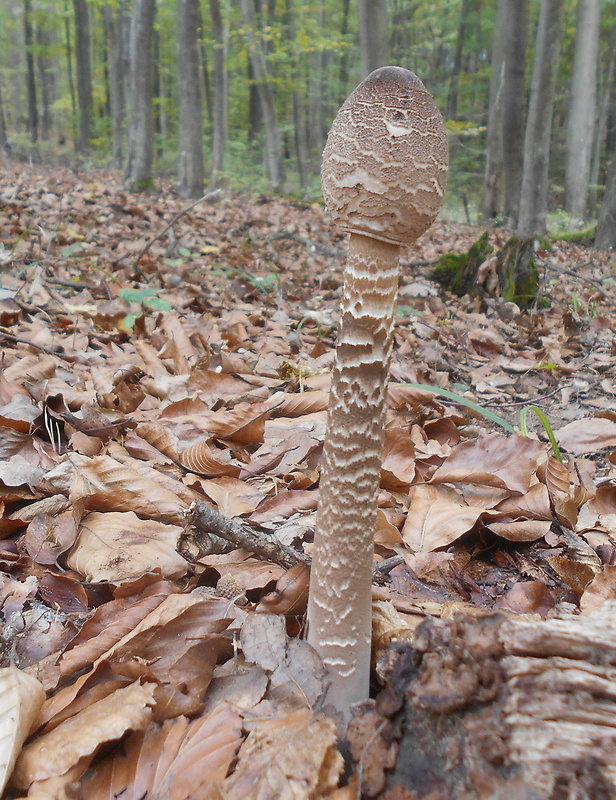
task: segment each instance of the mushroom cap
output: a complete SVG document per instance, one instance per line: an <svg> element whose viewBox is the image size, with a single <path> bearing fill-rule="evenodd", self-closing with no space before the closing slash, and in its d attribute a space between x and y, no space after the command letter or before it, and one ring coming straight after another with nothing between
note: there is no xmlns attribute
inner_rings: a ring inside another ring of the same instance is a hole
<svg viewBox="0 0 616 800"><path fill-rule="evenodd" d="M428 229L440 210L447 181L448 159L447 137L442 117L432 97L415 74L401 67L389 66L375 70L354 90L341 107L332 125L323 154L321 175L323 195L328 209L341 229L399 245L411 243Z"/></svg>

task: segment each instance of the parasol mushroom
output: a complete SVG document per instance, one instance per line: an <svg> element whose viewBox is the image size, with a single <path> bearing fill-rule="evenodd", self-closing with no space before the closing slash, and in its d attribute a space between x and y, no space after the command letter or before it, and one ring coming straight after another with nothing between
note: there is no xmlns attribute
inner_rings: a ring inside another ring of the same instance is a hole
<svg viewBox="0 0 616 800"><path fill-rule="evenodd" d="M326 205L339 227L350 233L349 246L320 483L320 495L312 563L308 616L308 642L318 650L328 670L330 681L325 703L342 728L350 718L350 707L368 698L371 636L371 575L384 429L385 409L401 246L411 243L429 228L440 210L447 179L448 157L447 140L443 120L430 94L414 73L399 67L383 67L370 74L350 95L335 117L322 158L322 187Z"/></svg>

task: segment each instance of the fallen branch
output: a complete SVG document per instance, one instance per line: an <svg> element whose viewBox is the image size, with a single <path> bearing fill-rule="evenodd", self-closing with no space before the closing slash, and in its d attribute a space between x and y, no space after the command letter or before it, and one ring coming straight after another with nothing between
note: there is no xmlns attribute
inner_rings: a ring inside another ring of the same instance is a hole
<svg viewBox="0 0 616 800"><path fill-rule="evenodd" d="M208 555L228 553L237 548L248 551L258 558L278 564L287 570L300 563L310 568L311 560L309 556L276 540L271 534L257 527L241 523L225 516L207 503L199 500L189 508L186 515L187 527L178 544L178 552L187 560L193 563ZM383 586L389 582L389 572L404 560L399 555L377 563L373 571L372 582Z"/></svg>
<svg viewBox="0 0 616 800"><path fill-rule="evenodd" d="M188 509L187 522L194 529L183 537L178 548L182 555L192 561L214 553L228 552L238 547L251 552L259 558L277 563L287 569L298 564L310 565L310 560L308 556L279 542L258 528L243 524L227 517L205 502L197 501Z"/></svg>

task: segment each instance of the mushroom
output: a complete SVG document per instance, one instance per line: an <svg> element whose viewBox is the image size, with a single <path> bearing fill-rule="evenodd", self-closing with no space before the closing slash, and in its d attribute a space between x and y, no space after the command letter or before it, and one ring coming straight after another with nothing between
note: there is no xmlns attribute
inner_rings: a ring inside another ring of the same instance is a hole
<svg viewBox="0 0 616 800"><path fill-rule="evenodd" d="M322 187L327 207L339 227L350 234L335 364L332 379L311 573L308 615L308 642L320 653L330 679L324 704L342 729L349 720L351 706L368 698L371 638L371 580L386 400L401 247L414 241L431 226L441 206L447 180L448 158L447 139L442 117L422 82L409 70L390 66L374 70L350 95L335 117L322 157Z"/></svg>

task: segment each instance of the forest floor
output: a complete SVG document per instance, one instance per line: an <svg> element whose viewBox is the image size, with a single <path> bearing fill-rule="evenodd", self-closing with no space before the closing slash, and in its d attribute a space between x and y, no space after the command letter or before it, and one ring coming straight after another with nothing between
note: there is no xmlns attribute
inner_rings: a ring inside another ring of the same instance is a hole
<svg viewBox="0 0 616 800"><path fill-rule="evenodd" d="M169 188L152 195L127 195L116 175L4 163L0 178L0 593L2 666L13 664L35 679L21 693L12 668L0 674L0 727L18 759L9 796L66 798L77 786L87 800L115 796L262 798L355 797L359 780L366 796L381 796L396 752L382 750L375 778L365 766L363 745L352 746L345 788L337 788L343 766L331 724L313 713L323 689L321 672L298 637L307 590L306 569L263 560L206 532L186 533L187 510L204 499L223 515L309 555L318 495L318 475L345 255L345 239L329 222L321 205L219 192L177 217L189 204ZM444 220L403 253L375 555L396 564L374 597L394 604L397 627L411 631L427 616L438 617L453 606L548 617L564 605L586 614L616 595L616 362L616 258L582 246L557 241L538 254L545 303L524 311L497 298L457 297L442 290L431 275L440 254L466 251L484 229ZM565 458L558 460L531 405L545 413ZM505 244L509 231L494 227L489 238L495 249ZM8 750L0 755L0 775L13 769ZM529 435L520 433L520 413L527 416ZM35 733L21 750L27 729Z"/></svg>

